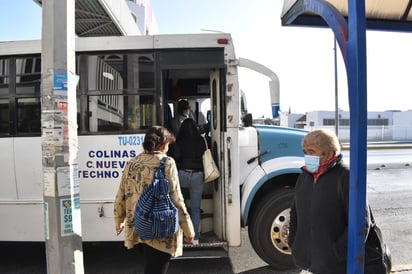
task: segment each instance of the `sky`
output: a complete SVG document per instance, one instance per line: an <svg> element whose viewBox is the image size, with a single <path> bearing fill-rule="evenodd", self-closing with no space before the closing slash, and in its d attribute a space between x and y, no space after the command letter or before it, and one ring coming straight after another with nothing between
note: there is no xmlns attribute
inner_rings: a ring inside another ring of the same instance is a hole
<svg viewBox="0 0 412 274"><path fill-rule="evenodd" d="M280 110L295 113L304 113L310 111L335 111L335 101L334 38L331 29L292 27L281 26L282 0L261 0L257 1L239 0L214 0L204 1L182 0L151 0L153 10L161 34L203 33L209 31L218 31L231 33L234 42L236 55L261 63L276 73L280 81ZM367 31L367 91L368 111L402 110L403 111L412 109L411 100L407 99L411 89L410 79L410 65L412 61L412 34ZM1 11L0 22L3 27L0 33L0 41L41 39L41 8L31 0L0 0ZM239 70L240 86L247 98L249 112L253 113L253 117L271 116L270 101L268 90L268 79L244 68ZM338 51L337 58L338 107L345 111L349 111L346 73L340 53Z"/></svg>

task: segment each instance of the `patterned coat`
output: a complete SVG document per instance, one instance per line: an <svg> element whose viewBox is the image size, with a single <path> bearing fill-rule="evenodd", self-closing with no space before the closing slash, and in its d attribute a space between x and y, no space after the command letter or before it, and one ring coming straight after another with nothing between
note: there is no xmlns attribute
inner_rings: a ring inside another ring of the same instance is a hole
<svg viewBox="0 0 412 274"><path fill-rule="evenodd" d="M160 152L150 153L143 152L133 159L129 161L124 170L115 200L114 211L115 224L118 226L124 222L125 241L124 245L129 249L134 247L137 243L144 243L156 249L169 254L173 257L181 256L183 252L183 233L188 236L195 237L194 229L181 192L176 165L174 159L169 157L165 165L165 177L170 181L170 197L178 209L179 213L179 232L171 237L151 240L143 240L135 233L134 224L134 216L135 206L145 187L149 185L153 180L155 171L160 164L160 160L166 155Z"/></svg>

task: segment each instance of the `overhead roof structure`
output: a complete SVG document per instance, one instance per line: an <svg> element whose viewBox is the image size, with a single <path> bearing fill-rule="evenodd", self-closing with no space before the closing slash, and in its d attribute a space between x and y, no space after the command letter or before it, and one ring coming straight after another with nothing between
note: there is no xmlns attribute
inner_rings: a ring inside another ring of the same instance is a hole
<svg viewBox="0 0 412 274"><path fill-rule="evenodd" d="M412 0L365 0L366 29L370 30L393 31L399 31L412 32L412 13L411 9L412 5ZM326 23L319 15L308 12L303 13L296 17L296 10L300 8L302 2L297 0L285 0L281 17L282 21L282 25L314 27L327 27ZM347 19L348 15L348 0L323 0L332 5L341 14Z"/></svg>
<svg viewBox="0 0 412 274"><path fill-rule="evenodd" d="M140 35L139 31L135 21L125 0L75 0L75 31L77 36L82 37L113 36ZM40 5L42 5L43 0L32 0Z"/></svg>

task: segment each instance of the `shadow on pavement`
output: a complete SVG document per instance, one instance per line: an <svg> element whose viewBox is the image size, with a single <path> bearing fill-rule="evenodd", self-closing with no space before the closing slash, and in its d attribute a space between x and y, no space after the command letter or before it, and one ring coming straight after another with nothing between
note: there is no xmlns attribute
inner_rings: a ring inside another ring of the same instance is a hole
<svg viewBox="0 0 412 274"><path fill-rule="evenodd" d="M133 249L127 250L121 242L109 243L83 243L83 249L84 271L87 274L106 274L117 273L128 274L139 274L143 273L143 258L141 250L137 247ZM45 243L8 243L2 242L0 245L0 273L3 274L47 274ZM241 272L235 272L232 263L233 263L229 257L218 258L173 259L170 264L168 274L270 274L295 274L298 272L284 272L276 271L268 266L258 267Z"/></svg>

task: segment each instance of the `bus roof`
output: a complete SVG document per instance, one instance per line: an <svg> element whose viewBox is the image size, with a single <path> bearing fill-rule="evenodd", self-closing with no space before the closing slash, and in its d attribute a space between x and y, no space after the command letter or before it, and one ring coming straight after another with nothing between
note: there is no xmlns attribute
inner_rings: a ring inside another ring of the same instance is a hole
<svg viewBox="0 0 412 274"><path fill-rule="evenodd" d="M221 48L228 45L233 46L231 35L226 33L206 33L202 34L171 34L147 36L121 36L99 37L77 37L75 43L76 51L100 51L116 49L117 50L155 49L168 48ZM10 55L29 54L40 53L41 49L41 40L27 40L25 41L16 41L0 42L0 55Z"/></svg>

